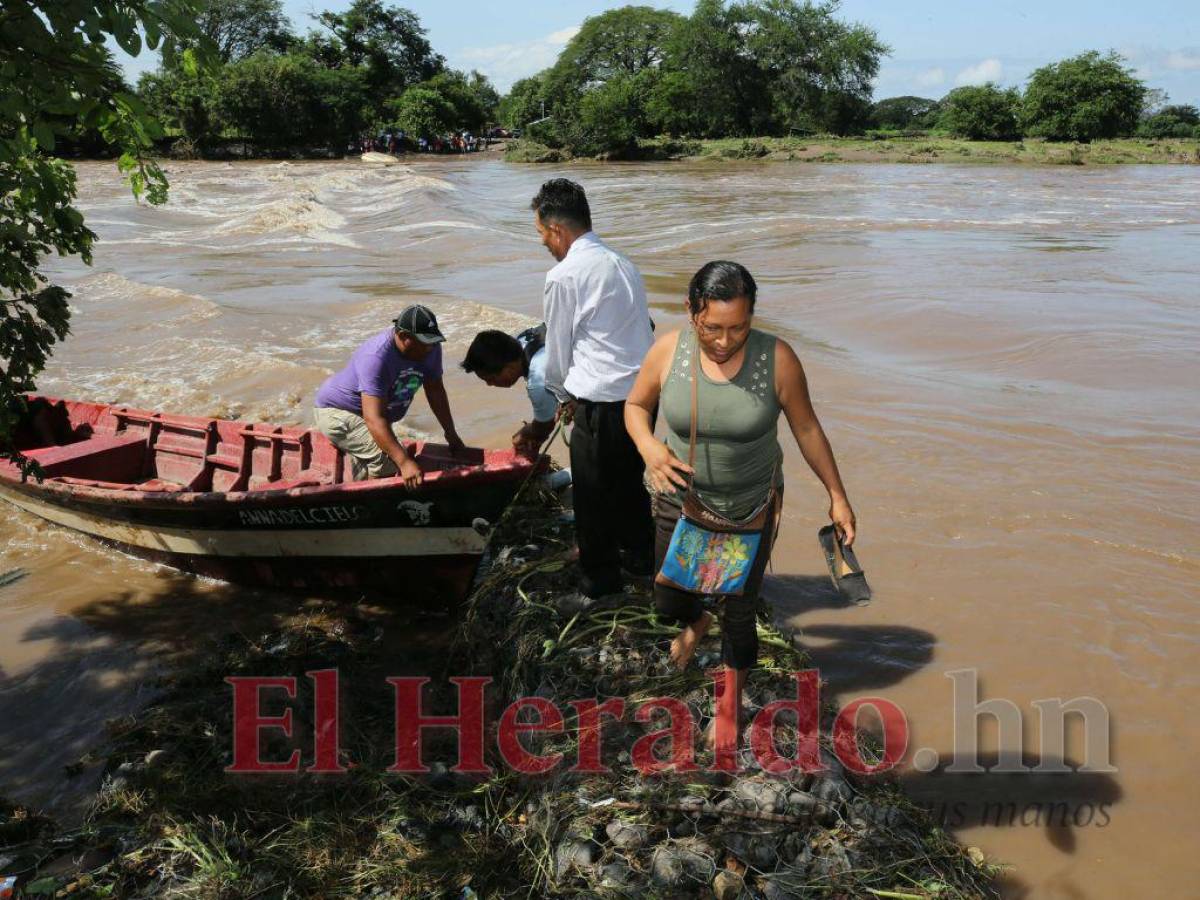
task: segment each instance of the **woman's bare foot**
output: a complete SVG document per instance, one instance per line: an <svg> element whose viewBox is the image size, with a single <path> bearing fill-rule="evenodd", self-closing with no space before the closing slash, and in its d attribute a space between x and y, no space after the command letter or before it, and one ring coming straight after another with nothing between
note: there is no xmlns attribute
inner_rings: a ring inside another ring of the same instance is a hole
<svg viewBox="0 0 1200 900"><path fill-rule="evenodd" d="M717 743L717 719L714 717L709 723L704 732L701 739L701 749L708 751L712 751L716 749ZM742 735L741 728L736 728L736 737L731 747L724 748L728 750L733 750L740 746Z"/></svg>
<svg viewBox="0 0 1200 900"><path fill-rule="evenodd" d="M684 627L671 643L670 654L671 660L679 670L684 670L691 660L701 639L706 635L713 621L712 614L706 611L696 622Z"/></svg>

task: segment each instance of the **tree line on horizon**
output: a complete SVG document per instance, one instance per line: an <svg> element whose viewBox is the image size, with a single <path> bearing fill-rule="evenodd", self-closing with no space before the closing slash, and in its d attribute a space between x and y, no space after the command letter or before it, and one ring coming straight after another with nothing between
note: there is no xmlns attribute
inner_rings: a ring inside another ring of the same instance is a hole
<svg viewBox="0 0 1200 900"><path fill-rule="evenodd" d="M215 57L207 66L194 65L186 54L141 76L136 90L149 109L184 141L181 150L203 156L230 140L248 141L260 152L292 152L308 147L340 151L363 135L400 128L415 138L459 130L480 131L495 118L500 96L487 78L476 71L467 73L448 67L444 57L433 50L417 15L406 8L385 5L381 0L355 0L345 12L312 12L315 27L302 36L293 31L283 11L282 0L206 0L198 22L200 32L215 48Z"/></svg>
<svg viewBox="0 0 1200 900"><path fill-rule="evenodd" d="M624 6L587 19L551 67L515 83L500 105L500 119L509 128L524 128L536 141L584 155L619 155L652 137L713 138L827 134L845 136L875 133L934 132L976 140L1016 140L1027 137L1077 141L1119 137L1200 137L1200 116L1194 106L1166 106L1163 94L1148 89L1115 53L1089 52L1042 67L1033 73L1024 91L988 84L956 88L939 100L909 96L872 102L872 84L889 49L870 27L837 19L840 1L774 0L698 0L691 16L645 6Z"/></svg>
<svg viewBox="0 0 1200 900"><path fill-rule="evenodd" d="M663 136L679 139L817 135L891 137L939 134L975 140L1013 141L1027 137L1079 141L1116 137L1200 138L1200 111L1189 105L1167 105L1165 94L1147 88L1115 53L1088 52L1037 69L1023 90L991 83L956 88L940 99L905 96L873 101L873 82L889 49L869 26L839 20L840 0L698 0L690 16L646 6L623 6L587 19L550 68L515 83L503 99L483 74L455 70L433 49L415 12L377 0L355 0L345 12L312 12L314 27L301 36L291 28L280 0L204 0L196 25L216 54L202 67L185 51L141 77L135 91L150 113L167 126L177 153L207 156L233 141L248 142L258 154L292 154L310 149L339 152L362 135L401 128L411 139L501 124L539 142L578 155L636 155L639 142ZM94 133L81 152L96 152L103 139ZM114 65L113 90L125 86Z"/></svg>

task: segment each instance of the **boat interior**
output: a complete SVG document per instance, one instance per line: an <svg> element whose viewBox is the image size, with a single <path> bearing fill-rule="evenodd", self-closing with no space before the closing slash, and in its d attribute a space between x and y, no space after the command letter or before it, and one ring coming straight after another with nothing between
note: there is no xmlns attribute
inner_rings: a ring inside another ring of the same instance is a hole
<svg viewBox="0 0 1200 900"><path fill-rule="evenodd" d="M15 446L24 457L37 463L45 480L75 486L147 492L226 492L276 490L338 484L352 480L348 457L317 430L207 418L175 416L123 407L31 397L15 431ZM406 447L429 477L444 471L484 465L485 452L471 449L452 456L445 446L405 441Z"/></svg>

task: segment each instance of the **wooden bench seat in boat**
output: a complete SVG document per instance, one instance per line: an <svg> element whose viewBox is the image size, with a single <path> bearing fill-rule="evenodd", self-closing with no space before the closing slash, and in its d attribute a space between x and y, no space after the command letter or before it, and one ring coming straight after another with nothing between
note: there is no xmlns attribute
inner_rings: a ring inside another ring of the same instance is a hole
<svg viewBox="0 0 1200 900"><path fill-rule="evenodd" d="M72 443L21 451L25 457L38 463L47 477L66 476L87 479L122 480L124 484L141 480L146 446L146 434L120 434L100 435Z"/></svg>

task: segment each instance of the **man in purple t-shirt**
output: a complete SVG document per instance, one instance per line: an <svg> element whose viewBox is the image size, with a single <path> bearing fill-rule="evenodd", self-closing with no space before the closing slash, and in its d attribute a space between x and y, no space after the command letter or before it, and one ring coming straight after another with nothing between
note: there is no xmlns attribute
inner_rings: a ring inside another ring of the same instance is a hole
<svg viewBox="0 0 1200 900"><path fill-rule="evenodd" d="M439 345L445 340L437 325L436 316L426 307L416 304L405 309L390 328L370 338L357 348L346 368L328 378L316 392L314 416L316 425L332 442L350 456L354 480L394 476L398 472L410 489L422 483L422 471L394 434L393 426L403 418L417 392L424 386L429 406L443 429L447 444L455 452L465 445L456 432L442 378L442 352Z"/></svg>

